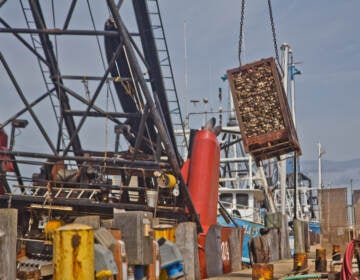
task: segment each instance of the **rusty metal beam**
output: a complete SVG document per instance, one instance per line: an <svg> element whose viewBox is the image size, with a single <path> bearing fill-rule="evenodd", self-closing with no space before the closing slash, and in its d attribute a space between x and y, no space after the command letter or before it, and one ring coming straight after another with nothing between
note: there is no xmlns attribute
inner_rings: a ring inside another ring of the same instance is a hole
<svg viewBox="0 0 360 280"><path fill-rule="evenodd" d="M65 35L86 36L107 36L114 37L119 35L116 31L94 30L65 30L57 28L38 29L18 28L0 28L0 33L24 34L37 34L58 35L56 36ZM132 32L132 36L138 35L139 34L133 33Z"/></svg>
<svg viewBox="0 0 360 280"><path fill-rule="evenodd" d="M42 47L48 64L52 82L56 85L56 82L63 83L61 79L58 80L54 77L60 77L60 73L55 53L54 52L53 45L50 39L48 34L39 34ZM75 124L74 119L70 116L65 116L64 121L68 132L71 138L73 138L72 144L73 152L77 155L82 154L82 149L80 140L79 136L75 132ZM29 2L35 23L38 29L46 30L46 27L42 13L40 4L38 0L29 0ZM57 86L56 88L58 97L62 112L67 109L71 109L68 98L65 92L62 88ZM61 127L59 123L59 134Z"/></svg>
<svg viewBox="0 0 360 280"><path fill-rule="evenodd" d="M85 162L83 161L92 162L96 162L112 164L117 165L134 165L134 170L138 166L156 168L169 168L170 166L167 162L159 162L147 160L134 160L134 161L117 157L93 157L71 156L64 156L48 154L19 151L10 151L0 150L0 155L6 155L10 156L23 157L43 159L61 160L70 161Z"/></svg>
<svg viewBox="0 0 360 280"><path fill-rule="evenodd" d="M126 49L128 53L129 60L133 67L135 74L140 86L149 106L151 115L154 121L156 127L167 152L171 166L172 166L175 173L180 179L180 188L184 197L185 203L189 210L192 215L192 219L197 223L198 229L200 231L202 231L202 227L200 221L190 197L187 187L182 177L181 171L173 145L162 120L158 112L158 108L156 107L149 90L143 77L143 74L137 60L134 52L132 48L129 36L125 26L122 21L119 13L113 0L107 0L109 8L118 28L120 38L123 38Z"/></svg>
<svg viewBox="0 0 360 280"><path fill-rule="evenodd" d="M23 114L24 113L28 111L28 107L24 108L14 115L1 124L0 125L0 129L1 129ZM55 88L54 88L49 91L45 93L28 105L31 109L33 107L40 102L45 98L50 95L54 90L55 92Z"/></svg>
<svg viewBox="0 0 360 280"><path fill-rule="evenodd" d="M68 153L71 146L78 136L78 134L84 123L87 117L87 115L95 102L109 74L115 63L116 59L119 55L121 50L121 45L119 45L112 58L107 69L104 74L97 88L94 93L93 97L90 101L85 114L80 121L74 132L74 133L71 138L68 145L63 152L64 156Z"/></svg>
<svg viewBox="0 0 360 280"><path fill-rule="evenodd" d="M44 137L50 148L54 154L57 154L57 152L54 145L46 132L46 131L37 117L35 113L32 109L30 105L20 87L15 78L15 77L12 72L1 52L0 53L0 61L1 61L11 80L18 94L26 107L27 111L28 111L38 127L40 131Z"/></svg>
<svg viewBox="0 0 360 280"><path fill-rule="evenodd" d="M13 33L16 38L22 43L23 43L25 47L29 49L35 56L45 64L48 66L49 66L48 62L42 56L24 39L19 35L17 33ZM4 20L1 18L0 17L0 22L10 30L12 30L11 26Z"/></svg>
<svg viewBox="0 0 360 280"><path fill-rule="evenodd" d="M112 112L89 112L86 114L90 117L108 117L131 118L140 118L140 114L138 113L132 113ZM82 116L87 113L85 112L87 111L71 110L66 110L64 113L64 115L80 116Z"/></svg>
<svg viewBox="0 0 360 280"><path fill-rule="evenodd" d="M77 0L73 0L71 4L68 12L63 26L63 30L66 30L67 29L69 24L74 10L77 2Z"/></svg>

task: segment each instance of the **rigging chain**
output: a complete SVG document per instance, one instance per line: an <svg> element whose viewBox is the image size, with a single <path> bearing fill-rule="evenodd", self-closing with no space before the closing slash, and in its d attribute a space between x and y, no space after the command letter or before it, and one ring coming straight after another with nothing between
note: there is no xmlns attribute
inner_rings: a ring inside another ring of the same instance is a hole
<svg viewBox="0 0 360 280"><path fill-rule="evenodd" d="M271 24L273 39L274 48L277 62L280 67L280 68L283 75L283 69L282 69L279 57L278 50L277 42L276 37L275 25L274 23L272 10L271 1L272 0L268 0L268 4L270 20Z"/></svg>
<svg viewBox="0 0 360 280"><path fill-rule="evenodd" d="M272 10L271 1L272 0L268 0L268 4L270 20L272 32L274 48L275 52L276 59L279 65L279 66L282 66L281 65L278 52L278 48L277 44L275 27ZM241 67L241 55L243 39L243 28L244 24L245 4L245 0L242 0L241 7L240 29L238 46L239 44L238 53L239 64ZM280 68L282 72L282 68L280 67Z"/></svg>
<svg viewBox="0 0 360 280"><path fill-rule="evenodd" d="M244 18L245 4L245 0L242 0L241 7L241 11L240 28L239 41L238 56L239 62L239 66L241 66L241 53L242 49L243 33Z"/></svg>

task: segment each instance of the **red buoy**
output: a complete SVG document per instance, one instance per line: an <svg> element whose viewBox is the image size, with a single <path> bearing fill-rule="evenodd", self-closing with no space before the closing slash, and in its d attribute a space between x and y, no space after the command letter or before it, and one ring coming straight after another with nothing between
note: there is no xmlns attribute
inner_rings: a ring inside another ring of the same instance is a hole
<svg viewBox="0 0 360 280"><path fill-rule="evenodd" d="M205 233L206 233L210 225L213 225L217 223L217 209L219 178L220 156L220 146L215 134L210 130L204 129L196 133L193 144L188 176L188 184L190 196L196 210L200 217L200 221Z"/></svg>

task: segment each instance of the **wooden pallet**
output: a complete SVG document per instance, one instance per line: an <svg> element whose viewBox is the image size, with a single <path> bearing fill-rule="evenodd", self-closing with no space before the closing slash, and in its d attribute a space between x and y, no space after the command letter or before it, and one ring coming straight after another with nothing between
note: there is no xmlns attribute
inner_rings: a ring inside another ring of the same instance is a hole
<svg viewBox="0 0 360 280"><path fill-rule="evenodd" d="M299 156L301 151L297 136L284 89L280 81L280 76L276 66L274 58L268 58L227 71L229 81L242 137L243 144L246 152L251 154L256 162L296 151Z"/></svg>

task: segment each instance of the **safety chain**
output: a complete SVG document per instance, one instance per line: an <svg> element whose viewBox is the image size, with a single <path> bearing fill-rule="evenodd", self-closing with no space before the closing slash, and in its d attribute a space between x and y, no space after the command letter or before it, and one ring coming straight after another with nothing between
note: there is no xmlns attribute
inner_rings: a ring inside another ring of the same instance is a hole
<svg viewBox="0 0 360 280"><path fill-rule="evenodd" d="M239 40L238 47L239 45L238 52L239 66L241 66L241 53L242 49L243 33L244 18L245 4L245 0L242 0L241 9L240 29Z"/></svg>
<svg viewBox="0 0 360 280"><path fill-rule="evenodd" d="M283 72L280 61L278 52L278 48L277 44L276 35L275 27L273 17L271 2L271 0L268 0L269 13L271 25L273 38L274 48L277 62L280 67L281 71Z"/></svg>

